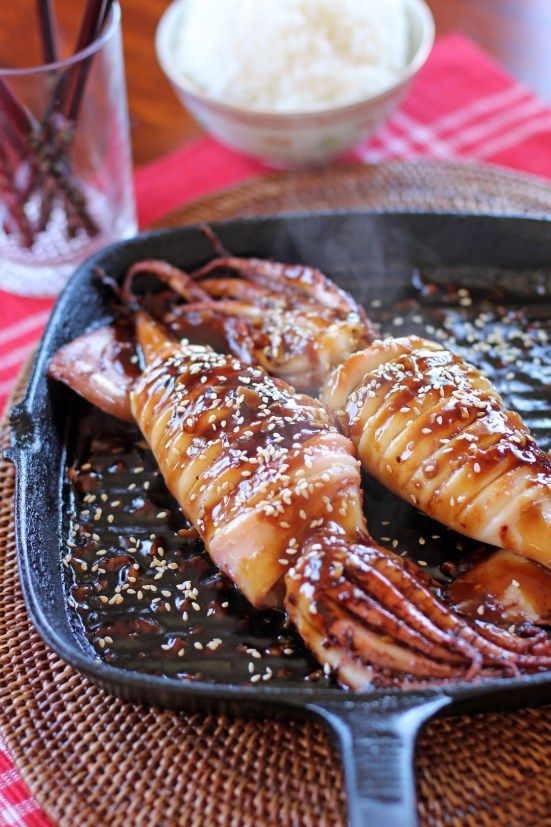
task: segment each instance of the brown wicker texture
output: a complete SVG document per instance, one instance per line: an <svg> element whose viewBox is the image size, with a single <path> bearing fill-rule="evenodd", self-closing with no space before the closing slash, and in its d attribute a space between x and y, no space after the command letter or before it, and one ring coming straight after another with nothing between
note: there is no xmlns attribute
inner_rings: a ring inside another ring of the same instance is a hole
<svg viewBox="0 0 551 827"><path fill-rule="evenodd" d="M339 760L323 729L314 723L232 720L221 717L191 716L128 704L110 697L67 666L45 646L29 622L18 581L12 512L14 473L9 463L0 459L0 727L17 766L40 803L56 823L73 827L187 825L194 827L264 825L342 825L345 821L345 804ZM416 760L421 824L481 827L538 827L551 824L548 770L551 753L551 709L459 717L431 723L421 736ZM205 199L180 213L187 221L212 220L239 213L340 205L493 210L515 212L551 213L551 192L540 182L489 171L432 168L433 184L422 195L415 182L430 180L431 168L400 164L376 170L352 168L323 174L308 173L298 178L304 182L304 198L290 176L272 177L229 190L214 199ZM0 451L8 445L7 421L0 425ZM14 398L21 396L28 371L22 372Z"/></svg>
<svg viewBox="0 0 551 827"><path fill-rule="evenodd" d="M254 179L193 202L162 219L157 226L163 227L242 216L288 211L354 208L400 210L426 210L477 213L551 215L551 187L542 179L519 175L499 168L476 166L465 163L439 163L420 161L416 163L400 162L371 166L357 164L336 166L328 174L327 170L271 174L260 180Z"/></svg>

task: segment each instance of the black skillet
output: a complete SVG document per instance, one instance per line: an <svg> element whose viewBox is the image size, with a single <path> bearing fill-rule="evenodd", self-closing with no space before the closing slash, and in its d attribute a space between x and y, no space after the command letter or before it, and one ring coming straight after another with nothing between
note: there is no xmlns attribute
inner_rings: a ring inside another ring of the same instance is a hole
<svg viewBox="0 0 551 827"><path fill-rule="evenodd" d="M411 690L368 690L355 694L324 682L318 685L297 679L279 685L268 683L245 684L230 680L190 681L104 663L93 649L68 606L66 582L61 565L67 523L65 513L67 504L66 463L75 451L76 400L67 389L47 379L47 362L59 346L111 314L111 296L93 275L97 265L119 279L130 264L142 258L160 257L190 269L212 256L207 241L195 227L144 234L106 249L81 266L59 299L37 355L25 399L12 412L13 447L10 453L17 470L16 507L17 542L22 583L30 616L43 638L62 658L110 692L129 701L142 701L169 708L261 716L314 716L323 720L335 736L342 754L348 796L350 824L398 827L417 824L412 760L416 737L421 725L434 715L484 711L545 703L551 700L551 674ZM525 303L530 318L549 318L551 286L551 224L541 220L444 215L342 212L229 221L215 226L223 242L235 253L317 265L350 291L374 313L380 302L407 310L408 297L431 284L444 303L453 303L454 285L467 285L477 301L507 301L513 309ZM545 391L531 416L530 394L521 397L524 416L548 449L551 399ZM396 325L398 310L394 310L384 324ZM426 292L432 302L435 294L432 287Z"/></svg>

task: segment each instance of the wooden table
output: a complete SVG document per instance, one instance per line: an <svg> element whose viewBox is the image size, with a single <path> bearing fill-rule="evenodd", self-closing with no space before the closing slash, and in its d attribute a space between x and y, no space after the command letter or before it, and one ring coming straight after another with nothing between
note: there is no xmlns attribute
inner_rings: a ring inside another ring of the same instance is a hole
<svg viewBox="0 0 551 827"><path fill-rule="evenodd" d="M428 0L436 19L438 34L459 30L477 41L493 55L514 75L551 103L551 0ZM182 107L157 63L154 47L154 33L159 19L169 0L122 0L124 41L134 158L137 166L175 149L188 140L200 134L200 129ZM21 65L23 51L38 54L38 43L28 22L34 19L35 0L18 0L10 3L5 0L0 3L0 62ZM83 0L56 0L57 9L70 9L74 15L83 7ZM15 24L20 34L8 43L1 35L9 20L10 28Z"/></svg>

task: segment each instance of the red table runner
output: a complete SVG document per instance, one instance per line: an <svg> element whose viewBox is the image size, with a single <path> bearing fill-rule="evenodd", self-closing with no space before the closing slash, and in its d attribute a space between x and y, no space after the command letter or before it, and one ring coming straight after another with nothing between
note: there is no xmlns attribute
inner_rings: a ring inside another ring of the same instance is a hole
<svg viewBox="0 0 551 827"><path fill-rule="evenodd" d="M375 162L426 157L452 160L463 159L499 165L551 179L551 108L514 80L473 43L458 35L450 35L439 40L401 108L376 137L350 154L350 159ZM182 203L263 172L262 165L243 158L206 137L136 172L135 183L140 226L144 227ZM4 405L18 371L43 329L53 304L52 300L22 298L0 291L0 411ZM0 739L0 827L44 827L51 824L20 779Z"/></svg>

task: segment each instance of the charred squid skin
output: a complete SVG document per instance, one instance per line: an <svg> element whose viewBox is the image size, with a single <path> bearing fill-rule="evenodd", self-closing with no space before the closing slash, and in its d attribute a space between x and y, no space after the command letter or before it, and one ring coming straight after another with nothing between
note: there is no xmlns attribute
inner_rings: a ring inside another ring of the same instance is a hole
<svg viewBox="0 0 551 827"><path fill-rule="evenodd" d="M383 668L395 675L407 673L422 678L472 680L478 676L516 675L521 670L540 671L551 666L551 646L545 647L539 637L524 639L479 622L473 626L446 608L430 590L419 582L400 558L388 558L388 553L364 544L346 542L346 538L321 534L306 544L294 568L287 574L285 607L307 642L314 635L316 647L325 646L333 653L333 665L339 653L369 663L379 670ZM390 577L381 576L381 567Z"/></svg>
<svg viewBox="0 0 551 827"><path fill-rule="evenodd" d="M402 569L401 562L395 561L389 556L387 567L384 553L374 548L369 548L367 555L362 547L355 546L345 557L347 575L360 587L367 585L374 590L376 595L387 602L394 613L414 627L420 629L432 642L450 647L472 662L475 668L481 664L481 654L474 641L466 639L461 633L462 627L449 621L447 609L440 605L432 593L412 574Z"/></svg>
<svg viewBox="0 0 551 827"><path fill-rule="evenodd" d="M378 599L400 621L427 637L432 645L436 645L439 651L447 647L460 655L469 666L469 676L474 677L482 668L482 656L478 649L470 643L442 628L424 615L420 608L388 579L374 568L372 563L377 550L369 546L357 546L336 542L337 538L332 537L330 543L325 542L326 538L314 544L298 562L293 575L303 583L313 584L317 582L324 584L313 591L318 599L322 591L329 592L333 590L335 581L335 571L351 585ZM289 585L289 593L297 593L292 581Z"/></svg>
<svg viewBox="0 0 551 827"><path fill-rule="evenodd" d="M495 643L442 604L428 588L424 586L415 578L396 560L382 555L375 563L376 568L384 567L391 581L400 589L409 600L421 606L424 614L435 622L440 622L450 633L457 644L460 639L473 646L485 656L490 664L495 659L495 664L500 664L505 660L530 668L539 665L547 667L551 666L551 640L548 644L546 652L536 656L529 654L518 653L516 649L516 637L506 631L502 632L499 644ZM485 628L478 622L478 628Z"/></svg>
<svg viewBox="0 0 551 827"><path fill-rule="evenodd" d="M457 677L465 672L456 666L451 664L447 655L439 647L423 652L416 646L412 647L407 640L403 640L387 631L374 629L372 624L359 622L365 620L360 613L356 611L356 606L351 601L341 606L334 598L330 590L324 600L318 603L318 613L330 639L342 645L347 638L350 642L353 650L367 659L367 653L362 646L368 633L371 640L381 638L387 646L391 645L395 664L380 662L380 665L395 669L398 656L415 664L410 667L406 665L400 670L405 673L412 672L436 678L445 677Z"/></svg>
<svg viewBox="0 0 551 827"><path fill-rule="evenodd" d="M479 621L474 621L476 627L479 633L495 644L512 650L521 655L529 655L546 657L551 656L550 640L548 634L542 629L531 625L523 630L522 626L515 628L516 634L513 640L502 628L490 623L486 623Z"/></svg>
<svg viewBox="0 0 551 827"><path fill-rule="evenodd" d="M447 680L470 679L475 677L470 662L463 660L463 666L425 656L408 648L388 635L376 633L366 625L361 624L350 608L344 610L337 606L325 592L316 605L316 612L312 613L309 603L299 589L292 586L287 589L286 608L301 635L316 654L320 660L328 663L341 681L356 688L360 688L368 682L374 685L401 685L402 681L415 675L418 680L438 680L439 684ZM370 670L372 674L369 680L356 680L359 669ZM475 673L485 676L500 673L480 669ZM352 663L355 676L351 679L349 668Z"/></svg>
<svg viewBox="0 0 551 827"><path fill-rule="evenodd" d="M406 621L393 615L391 611L372 596L354 586L350 596L351 586L347 583L335 585L335 599L338 605L343 605L372 627L419 651L423 654L454 663L462 663L466 660L461 655L435 643L423 634L421 630L414 629L406 623Z"/></svg>
<svg viewBox="0 0 551 827"><path fill-rule="evenodd" d="M340 643L334 636L332 640L326 633L317 615L297 611L294 595L290 595L286 603L289 614L294 613L296 628L319 660L327 666L341 684L357 691L367 687L412 689L433 686L435 678L440 686L456 684L458 680L467 681L477 678L485 679L502 677L506 670L490 667L481 668L478 672L474 673L470 664L466 663L463 669L444 662L441 676L436 678L433 669L425 676L393 670L369 661L365 651L354 651L351 647L351 636L347 635ZM514 666L509 670L511 675L517 675L518 671Z"/></svg>

